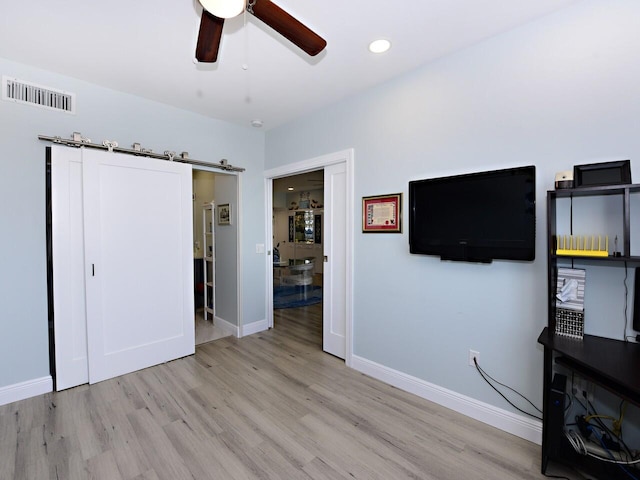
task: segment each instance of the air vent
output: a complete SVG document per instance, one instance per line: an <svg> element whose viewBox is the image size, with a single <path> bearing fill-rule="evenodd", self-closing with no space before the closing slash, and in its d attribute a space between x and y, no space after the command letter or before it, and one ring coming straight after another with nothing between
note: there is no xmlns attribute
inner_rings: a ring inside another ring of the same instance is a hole
<svg viewBox="0 0 640 480"><path fill-rule="evenodd" d="M44 86L5 76L2 76L2 99L49 109L75 114L75 94Z"/></svg>

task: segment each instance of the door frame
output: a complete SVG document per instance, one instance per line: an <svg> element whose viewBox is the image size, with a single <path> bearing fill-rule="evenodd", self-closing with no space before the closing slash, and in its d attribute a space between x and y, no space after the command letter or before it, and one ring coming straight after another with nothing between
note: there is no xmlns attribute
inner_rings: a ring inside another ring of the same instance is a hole
<svg viewBox="0 0 640 480"><path fill-rule="evenodd" d="M352 148L271 169L265 171L265 217L266 247L265 266L266 276L265 309L269 328L273 328L273 227L272 223L273 213L273 179L305 173L340 163L345 163L346 169L346 204L344 205L346 217L346 306L345 318L346 322L345 343L345 364L350 367L352 362L353 348L352 336L353 316L352 294L353 290L353 275L354 211L354 149Z"/></svg>
<svg viewBox="0 0 640 480"><path fill-rule="evenodd" d="M235 210L237 217L237 224L236 247L237 252L236 269L236 283L237 323L234 333L235 338L243 338L243 305L242 282L242 257L243 253L241 248L242 242L242 213L243 211L241 202L242 196L241 192L242 186L242 175L234 171L225 171L221 172L218 168L210 167L200 164L197 165L193 164L191 169L208 172L218 175L224 175L236 177L236 195L233 200L237 206Z"/></svg>

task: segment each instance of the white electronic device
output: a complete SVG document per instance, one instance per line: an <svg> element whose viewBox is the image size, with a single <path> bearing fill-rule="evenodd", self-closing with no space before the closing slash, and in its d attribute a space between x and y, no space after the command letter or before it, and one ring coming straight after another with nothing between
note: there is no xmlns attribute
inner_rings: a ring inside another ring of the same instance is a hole
<svg viewBox="0 0 640 480"><path fill-rule="evenodd" d="M572 170L567 171L563 171L556 173L555 178L555 188L560 189L573 188L574 179Z"/></svg>

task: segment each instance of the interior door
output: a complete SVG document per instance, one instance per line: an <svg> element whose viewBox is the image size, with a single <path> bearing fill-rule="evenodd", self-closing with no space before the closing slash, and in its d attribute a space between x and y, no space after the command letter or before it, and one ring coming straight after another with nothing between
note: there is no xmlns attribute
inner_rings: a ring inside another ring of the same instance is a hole
<svg viewBox="0 0 640 480"><path fill-rule="evenodd" d="M346 245L346 234L347 222L345 205L347 204L346 191L346 163L339 163L324 168L324 250L325 260L323 274L323 350L340 358L345 359L346 345L346 263L347 258Z"/></svg>
<svg viewBox="0 0 640 480"><path fill-rule="evenodd" d="M89 382L93 383L195 353L195 343L192 244L192 174L190 165L101 151L85 150L83 156L84 232L88 355L89 359Z"/></svg>
<svg viewBox="0 0 640 480"><path fill-rule="evenodd" d="M82 169L82 150L53 145L51 149L51 184L52 234L53 278L53 296L55 320L54 336L55 340L56 390L61 390L88 383L88 370L85 289Z"/></svg>

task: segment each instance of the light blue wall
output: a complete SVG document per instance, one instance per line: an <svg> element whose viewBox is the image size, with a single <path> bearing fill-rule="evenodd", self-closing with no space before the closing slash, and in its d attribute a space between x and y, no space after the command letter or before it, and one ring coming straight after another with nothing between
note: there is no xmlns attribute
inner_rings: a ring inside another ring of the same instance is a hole
<svg viewBox="0 0 640 480"><path fill-rule="evenodd" d="M358 220L354 226L354 354L496 406L509 408L468 365L468 349L478 350L484 368L541 405L542 349L535 341L546 322L546 200L546 190L553 188L554 174L578 164L631 158L633 179L640 182L640 2L633 0L590 0L492 39L267 133L266 165L268 169L352 147L355 151L355 219L361 219L360 200L361 196L403 192L407 201L408 180L533 164L537 167L537 221L536 260L531 263L496 261L489 265L441 262L438 258L408 254L407 220L401 235L363 235ZM608 282L596 282L593 293L621 300L617 304L622 311L622 271L608 272ZM593 329L623 332L621 312L603 319L611 325ZM592 324L604 321L592 315Z"/></svg>
<svg viewBox="0 0 640 480"><path fill-rule="evenodd" d="M0 59L0 74L77 93L77 116L0 101L0 257L0 387L47 376L49 372L47 318L45 230L45 183L44 150L48 144L37 139L38 134L67 137L77 130L97 143L105 139L117 140L121 146L128 147L135 141L159 153L165 150L188 151L191 158L216 163L223 158L236 165L248 168L243 177L245 188L242 192L242 202L247 208L242 230L244 244L264 243L263 199L264 133L251 128L244 128L48 72ZM250 301L265 296L264 258L253 254L244 261L243 272L245 296L244 323L263 321L265 317L263 302Z"/></svg>
<svg viewBox="0 0 640 480"><path fill-rule="evenodd" d="M237 243L238 235L238 204L236 199L238 190L238 177L234 175L215 175L215 200L216 208L224 204L229 204L231 215L230 225L217 225L217 211L214 217L216 222L215 229L216 263L216 316L234 325L238 326L238 306L235 300L238 296L237 279L238 251Z"/></svg>

